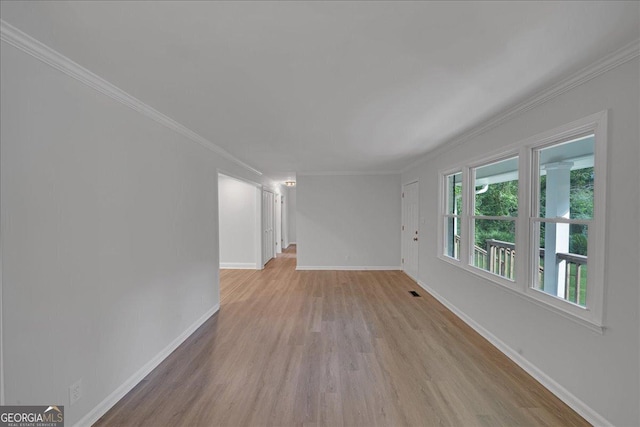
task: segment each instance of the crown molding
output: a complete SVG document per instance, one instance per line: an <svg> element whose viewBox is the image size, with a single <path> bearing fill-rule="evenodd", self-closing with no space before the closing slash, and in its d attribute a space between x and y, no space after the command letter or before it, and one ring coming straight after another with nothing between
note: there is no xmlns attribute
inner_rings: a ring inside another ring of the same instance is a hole
<svg viewBox="0 0 640 427"><path fill-rule="evenodd" d="M85 68L48 46L9 24L0 18L0 40L26 53L111 98L138 112L229 160L251 172L259 176L264 175L260 171L241 161L227 151L188 128L160 112Z"/></svg>
<svg viewBox="0 0 640 427"><path fill-rule="evenodd" d="M296 177L303 176L356 176L379 175L400 175L403 171L312 171L308 172L296 172Z"/></svg>
<svg viewBox="0 0 640 427"><path fill-rule="evenodd" d="M264 185L263 184L256 181L253 181L240 176L239 175L228 172L225 169L217 168L218 176L222 175L228 178L245 183L246 184L259 188L260 188Z"/></svg>
<svg viewBox="0 0 640 427"><path fill-rule="evenodd" d="M640 39L637 39L618 50L606 56L555 84L535 94L524 101L513 106L494 116L486 122L474 127L458 136L442 143L422 156L417 160L402 169L402 174L432 158L445 153L466 142L496 127L514 117L549 101L556 97L573 89L623 64L640 56Z"/></svg>

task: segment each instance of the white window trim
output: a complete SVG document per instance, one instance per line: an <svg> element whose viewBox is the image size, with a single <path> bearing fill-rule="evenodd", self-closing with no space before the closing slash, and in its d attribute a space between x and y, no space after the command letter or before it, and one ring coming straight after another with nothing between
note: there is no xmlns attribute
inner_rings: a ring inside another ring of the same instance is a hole
<svg viewBox="0 0 640 427"><path fill-rule="evenodd" d="M486 165L517 157L519 162L518 167L518 217L475 215L468 210L463 213L467 225L465 237L467 242L475 242L475 236L471 234L474 229L473 220L478 219L501 220L513 221L515 228L515 240L516 254L521 250L521 234L518 229L518 220L521 216L521 210L520 193L521 189L520 182L520 151L515 144L489 156L474 161L465 166L467 179L465 182L469 190L466 193L466 201L469 208L473 207L475 212L475 175L472 170ZM466 249L467 255L466 265L475 273L491 280L501 285L511 288L516 286L518 280L512 280L490 272L473 265L473 254L474 248L472 244L469 244ZM516 277L518 278L523 273L519 265L520 263L516 261Z"/></svg>
<svg viewBox="0 0 640 427"><path fill-rule="evenodd" d="M538 171L533 171L533 150L553 145L584 134L591 133L595 134L594 161L594 212L593 219L583 222L589 225L589 235L588 239L589 257L586 308L545 293L530 286L526 286L525 291L530 297L554 307L591 324L596 327L603 328L604 324L604 298L606 287L604 272L606 254L606 188L608 179L607 170L607 134L608 112L604 111L573 122L537 136L528 140L526 147L530 154L529 170L528 177L532 180L537 177ZM528 225L529 240L533 238L533 228L534 222L542 221L547 222L563 222L565 221L543 218L539 218L536 212L534 216L533 207L537 206L537 195L532 185L528 185L529 200ZM528 267L528 285L532 282L535 272L533 258L534 254L530 253ZM574 219L571 223L584 223Z"/></svg>
<svg viewBox="0 0 640 427"><path fill-rule="evenodd" d="M464 169L460 168L454 168L440 172L439 179L439 191L440 195L439 200L439 223L440 221L438 236L438 252L440 258L458 265L462 260L464 255L462 249L464 246L463 242L464 230L464 219L462 215L449 214L447 211L447 202L448 186L447 177L458 173L462 173L462 182L463 190L466 185ZM460 246L461 250L459 253L461 259L457 259L446 254L446 236L447 230L445 226L445 219L455 217L460 218L461 234L460 238L461 240ZM464 208L466 201L464 198L464 191L462 194L463 199L462 203Z"/></svg>
<svg viewBox="0 0 640 427"><path fill-rule="evenodd" d="M605 328L604 297L606 293L606 285L604 273L607 255L605 250L608 242L606 235L606 191L607 183L608 111L604 110L510 145L501 149L439 172L440 193L439 202L438 258L484 279L529 301L599 333L603 333ZM537 265L531 245L534 221L551 219L533 217L532 206L536 205L536 192L533 187L533 151L587 133L595 133L594 172L594 218L588 221L589 227L588 245L590 262L588 275L586 308L533 288L533 273L537 274ZM469 244L472 218L468 209L473 205L473 192L469 189L474 188L470 172L473 168L519 155L519 201L518 216L515 220L516 226L516 280L512 281L471 265L473 247ZM463 209L462 214L460 260L447 256L445 252L446 184L446 176L461 171L463 176Z"/></svg>

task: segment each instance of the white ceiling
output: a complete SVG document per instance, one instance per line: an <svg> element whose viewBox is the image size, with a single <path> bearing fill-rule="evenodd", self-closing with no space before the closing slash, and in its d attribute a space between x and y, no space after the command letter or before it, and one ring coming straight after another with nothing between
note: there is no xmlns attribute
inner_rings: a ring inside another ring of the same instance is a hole
<svg viewBox="0 0 640 427"><path fill-rule="evenodd" d="M53 2L1 2L1 18L29 34L272 177L285 178L294 172L369 171L376 172L401 170L415 159L548 85L640 37L640 3L634 2L239 2Z"/></svg>

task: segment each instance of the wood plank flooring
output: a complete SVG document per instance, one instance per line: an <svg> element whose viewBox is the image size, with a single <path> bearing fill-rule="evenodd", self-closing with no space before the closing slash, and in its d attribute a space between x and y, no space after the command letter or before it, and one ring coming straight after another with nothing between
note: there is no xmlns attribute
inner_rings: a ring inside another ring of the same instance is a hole
<svg viewBox="0 0 640 427"><path fill-rule="evenodd" d="M97 426L507 426L583 426L589 424L445 308L401 272L295 271L295 247L269 263L263 271L221 270L221 309L147 377L97 422ZM411 289L420 293L421 298L411 297Z"/></svg>

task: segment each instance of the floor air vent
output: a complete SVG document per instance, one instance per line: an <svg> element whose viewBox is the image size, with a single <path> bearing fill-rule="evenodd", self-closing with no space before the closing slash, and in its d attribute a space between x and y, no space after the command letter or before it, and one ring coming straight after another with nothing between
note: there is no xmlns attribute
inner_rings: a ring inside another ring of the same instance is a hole
<svg viewBox="0 0 640 427"><path fill-rule="evenodd" d="M415 291L409 291L410 294L414 297L420 297L420 295Z"/></svg>

